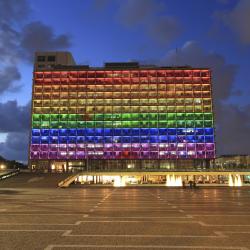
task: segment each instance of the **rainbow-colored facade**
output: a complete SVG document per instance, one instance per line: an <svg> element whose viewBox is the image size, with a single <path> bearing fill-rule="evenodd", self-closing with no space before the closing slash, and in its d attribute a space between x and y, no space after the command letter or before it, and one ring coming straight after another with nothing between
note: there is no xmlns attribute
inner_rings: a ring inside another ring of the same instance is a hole
<svg viewBox="0 0 250 250"><path fill-rule="evenodd" d="M137 160L211 159L215 158L214 122L213 117L211 81L211 71L205 68L175 67L143 67L135 63L120 64L111 63L102 68L91 68L84 66L55 67L48 69L34 71L33 87L32 128L30 146L30 161L73 161L100 160L120 160L124 159Z"/></svg>

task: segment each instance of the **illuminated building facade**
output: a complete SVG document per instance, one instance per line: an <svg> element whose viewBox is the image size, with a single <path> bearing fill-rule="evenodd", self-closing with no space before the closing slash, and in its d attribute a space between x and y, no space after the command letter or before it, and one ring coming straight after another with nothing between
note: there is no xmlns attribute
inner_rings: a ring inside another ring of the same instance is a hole
<svg viewBox="0 0 250 250"><path fill-rule="evenodd" d="M94 170L127 169L168 169L208 167L210 159L215 159L214 123L213 118L211 79L211 71L206 68L141 66L137 63L106 63L104 67L94 68L87 66L74 65L74 61L71 56L65 57L61 56L65 52L59 52L55 54L48 53L37 53L33 78L32 109L32 128L30 138L29 166L34 169L62 169L67 171L69 167ZM65 59L57 61L59 56Z"/></svg>

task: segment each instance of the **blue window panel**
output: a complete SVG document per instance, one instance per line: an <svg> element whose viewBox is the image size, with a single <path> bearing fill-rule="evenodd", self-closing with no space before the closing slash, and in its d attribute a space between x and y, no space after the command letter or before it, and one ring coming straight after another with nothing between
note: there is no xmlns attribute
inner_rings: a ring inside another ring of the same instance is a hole
<svg viewBox="0 0 250 250"><path fill-rule="evenodd" d="M85 137L83 136L77 136L77 143L84 143L85 141Z"/></svg>
<svg viewBox="0 0 250 250"><path fill-rule="evenodd" d="M112 136L104 136L104 143L112 143Z"/></svg>
<svg viewBox="0 0 250 250"><path fill-rule="evenodd" d="M67 136L59 136L59 143L63 143L63 144L68 142L68 140Z"/></svg>
<svg viewBox="0 0 250 250"><path fill-rule="evenodd" d="M149 129L143 128L141 128L140 131L141 136L146 135L150 134L149 133Z"/></svg>
<svg viewBox="0 0 250 250"><path fill-rule="evenodd" d="M131 129L131 132L132 136L139 136L140 132L140 129L136 128L132 128L134 129Z"/></svg>
<svg viewBox="0 0 250 250"><path fill-rule="evenodd" d="M213 143L214 141L214 137L212 136L205 136L205 142L209 143Z"/></svg>
<svg viewBox="0 0 250 250"><path fill-rule="evenodd" d="M150 139L150 143L158 143L158 136L151 136Z"/></svg>
<svg viewBox="0 0 250 250"><path fill-rule="evenodd" d="M67 136L68 132L68 130L66 129L59 129L59 135L62 136Z"/></svg>
<svg viewBox="0 0 250 250"><path fill-rule="evenodd" d="M122 135L125 136L130 136L131 135L130 130L129 128L126 128L122 130Z"/></svg>
<svg viewBox="0 0 250 250"><path fill-rule="evenodd" d="M32 136L32 144L40 144L40 136Z"/></svg>
<svg viewBox="0 0 250 250"><path fill-rule="evenodd" d="M86 135L90 136L94 136L95 134L95 129L91 128L86 128Z"/></svg>
<svg viewBox="0 0 250 250"><path fill-rule="evenodd" d="M156 128L151 128L149 129L150 135L158 135L158 129Z"/></svg>
<svg viewBox="0 0 250 250"><path fill-rule="evenodd" d="M78 129L69 129L68 131L68 135L71 136L76 136L77 130Z"/></svg>
<svg viewBox="0 0 250 250"><path fill-rule="evenodd" d="M179 143L183 143L185 140L186 139L185 136L177 136L177 142Z"/></svg>
<svg viewBox="0 0 250 250"><path fill-rule="evenodd" d="M138 143L140 141L140 137L138 136L132 136L131 139L131 143Z"/></svg>
<svg viewBox="0 0 250 250"><path fill-rule="evenodd" d="M50 130L48 129L41 129L41 136L49 136Z"/></svg>
<svg viewBox="0 0 250 250"><path fill-rule="evenodd" d="M122 134L122 129L113 129L113 135L116 136L121 136Z"/></svg>
<svg viewBox="0 0 250 250"><path fill-rule="evenodd" d="M159 143L167 143L168 141L168 136L164 135L166 136L159 136Z"/></svg>
<svg viewBox="0 0 250 250"><path fill-rule="evenodd" d="M186 128L185 132L186 130L186 135L195 135L195 129L193 128Z"/></svg>
<svg viewBox="0 0 250 250"><path fill-rule="evenodd" d="M196 135L203 135L204 133L204 129L202 128L197 128L195 129L196 131Z"/></svg>
<svg viewBox="0 0 250 250"><path fill-rule="evenodd" d="M72 144L76 143L76 136L69 136L68 139L68 143L72 143Z"/></svg>
<svg viewBox="0 0 250 250"><path fill-rule="evenodd" d="M149 136L141 136L140 139L141 143L146 143L150 142Z"/></svg>
<svg viewBox="0 0 250 250"><path fill-rule="evenodd" d="M104 129L98 128L96 129L95 130L95 135L98 136L102 136L104 131L102 130Z"/></svg>
<svg viewBox="0 0 250 250"><path fill-rule="evenodd" d="M122 137L121 138L121 143L130 143L131 141L131 137L129 136L124 136Z"/></svg>
<svg viewBox="0 0 250 250"><path fill-rule="evenodd" d="M48 144L49 142L49 136L41 136L41 143L44 144Z"/></svg>
<svg viewBox="0 0 250 250"><path fill-rule="evenodd" d="M40 136L40 129L32 129L32 136Z"/></svg>
<svg viewBox="0 0 250 250"><path fill-rule="evenodd" d="M199 143L203 143L205 139L204 136L196 136L196 142Z"/></svg>
<svg viewBox="0 0 250 250"><path fill-rule="evenodd" d="M116 143L120 143L121 141L121 137L119 136L114 136L113 138L113 142Z"/></svg>
<svg viewBox="0 0 250 250"><path fill-rule="evenodd" d="M107 128L109 129L104 129L104 135L107 136L112 136L113 134L113 133L112 129Z"/></svg>
<svg viewBox="0 0 250 250"><path fill-rule="evenodd" d="M59 130L57 129L50 129L50 136L58 136Z"/></svg>
<svg viewBox="0 0 250 250"><path fill-rule="evenodd" d="M170 135L172 136L168 136L168 139L170 143L176 143L177 141L177 137L175 136Z"/></svg>
<svg viewBox="0 0 250 250"><path fill-rule="evenodd" d="M57 144L58 142L58 136L50 136L49 139L49 143L53 144Z"/></svg>
<svg viewBox="0 0 250 250"><path fill-rule="evenodd" d="M176 129L172 128L168 129L168 135L176 135Z"/></svg>
<svg viewBox="0 0 250 250"><path fill-rule="evenodd" d="M77 129L77 136L84 136L85 134L85 129Z"/></svg>
<svg viewBox="0 0 250 250"><path fill-rule="evenodd" d="M184 128L178 128L177 131L177 135L185 135L186 133L186 129Z"/></svg>
<svg viewBox="0 0 250 250"><path fill-rule="evenodd" d="M213 128L206 128L204 129L205 131L205 135L213 135Z"/></svg>
<svg viewBox="0 0 250 250"><path fill-rule="evenodd" d="M95 136L95 142L98 143L104 143L104 141L103 136Z"/></svg>
<svg viewBox="0 0 250 250"><path fill-rule="evenodd" d="M188 142L192 142L192 143L196 142L195 136L187 135L189 136L186 136L187 143Z"/></svg>
<svg viewBox="0 0 250 250"><path fill-rule="evenodd" d="M168 134L168 130L165 128L159 128L159 135L167 135Z"/></svg>

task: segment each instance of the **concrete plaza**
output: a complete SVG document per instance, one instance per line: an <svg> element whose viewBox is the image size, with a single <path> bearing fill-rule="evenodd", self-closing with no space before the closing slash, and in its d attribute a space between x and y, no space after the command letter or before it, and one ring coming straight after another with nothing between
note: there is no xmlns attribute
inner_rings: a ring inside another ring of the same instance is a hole
<svg viewBox="0 0 250 250"><path fill-rule="evenodd" d="M0 211L0 250L19 249L43 249L47 250L58 249L170 249L234 249L243 250L250 249L250 188L201 188L192 190L188 189L159 187L111 188L90 187L61 189L57 188L39 188L31 187L19 188L0 187L1 202Z"/></svg>

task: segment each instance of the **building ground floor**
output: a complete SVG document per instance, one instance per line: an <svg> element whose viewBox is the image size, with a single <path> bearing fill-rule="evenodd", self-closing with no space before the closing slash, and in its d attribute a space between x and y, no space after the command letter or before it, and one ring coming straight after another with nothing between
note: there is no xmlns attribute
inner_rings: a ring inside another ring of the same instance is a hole
<svg viewBox="0 0 250 250"><path fill-rule="evenodd" d="M144 160L122 159L116 160L68 160L64 161L56 160L30 160L29 165L31 171L46 172L67 172L90 171L126 171L159 170L187 170L185 169L192 170L190 169L199 170L205 170L211 168L211 160L205 159L189 159L181 160L183 159L167 160Z"/></svg>
<svg viewBox="0 0 250 250"><path fill-rule="evenodd" d="M105 172L105 173L84 172L79 174L71 177L72 183L76 184L89 185L103 185L118 186L149 185L159 185L173 187L193 186L194 187L198 185L210 185L233 186L237 187L250 184L250 172L239 173L235 172L219 173L212 173L204 172L200 173L194 172L161 172L157 173L153 172L149 172L113 173L113 174Z"/></svg>

